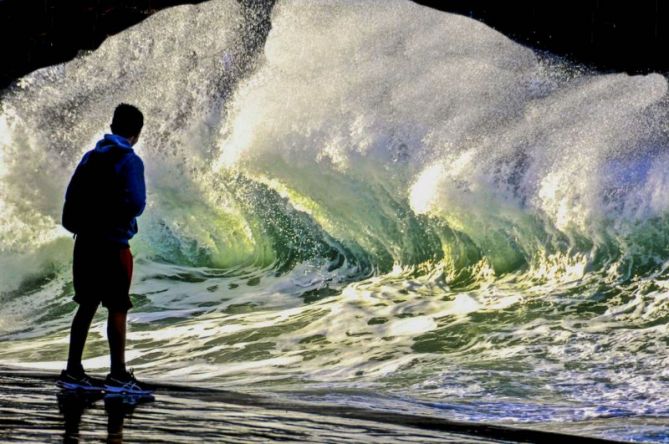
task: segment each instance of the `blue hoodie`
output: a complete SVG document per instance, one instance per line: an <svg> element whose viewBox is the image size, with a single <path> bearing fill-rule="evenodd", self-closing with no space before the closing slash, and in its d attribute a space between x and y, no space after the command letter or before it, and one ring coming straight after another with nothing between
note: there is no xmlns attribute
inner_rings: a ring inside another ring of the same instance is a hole
<svg viewBox="0 0 669 444"><path fill-rule="evenodd" d="M138 229L136 218L143 213L146 202L146 192L144 178L144 165L139 156L135 153L127 139L118 135L108 134L97 143L96 147L84 154L68 186L65 198L67 208L68 202L75 202L77 223L81 228L76 229L77 236L108 241L124 245L137 233Z"/></svg>

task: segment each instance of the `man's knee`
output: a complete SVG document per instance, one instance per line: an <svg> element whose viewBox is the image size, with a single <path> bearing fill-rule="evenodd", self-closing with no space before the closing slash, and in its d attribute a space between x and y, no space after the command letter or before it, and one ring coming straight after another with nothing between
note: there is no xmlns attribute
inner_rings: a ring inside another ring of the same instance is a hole
<svg viewBox="0 0 669 444"><path fill-rule="evenodd" d="M92 318L95 314L98 308L99 304L91 303L81 303L78 308L77 313L78 316L83 317L90 317Z"/></svg>
<svg viewBox="0 0 669 444"><path fill-rule="evenodd" d="M108 325L111 327L124 326L126 322L128 309L109 309L108 314Z"/></svg>
<svg viewBox="0 0 669 444"><path fill-rule="evenodd" d="M108 313L109 317L126 317L129 310L128 308L120 307L115 307L111 308L108 308Z"/></svg>

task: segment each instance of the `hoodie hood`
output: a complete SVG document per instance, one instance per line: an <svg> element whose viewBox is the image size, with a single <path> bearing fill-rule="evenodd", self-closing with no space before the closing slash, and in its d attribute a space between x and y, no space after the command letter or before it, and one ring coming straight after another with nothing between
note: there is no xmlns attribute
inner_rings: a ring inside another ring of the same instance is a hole
<svg viewBox="0 0 669 444"><path fill-rule="evenodd" d="M96 144L95 151L104 153L116 148L133 152L132 146L129 141L125 138L119 135L113 134L105 134L103 138Z"/></svg>

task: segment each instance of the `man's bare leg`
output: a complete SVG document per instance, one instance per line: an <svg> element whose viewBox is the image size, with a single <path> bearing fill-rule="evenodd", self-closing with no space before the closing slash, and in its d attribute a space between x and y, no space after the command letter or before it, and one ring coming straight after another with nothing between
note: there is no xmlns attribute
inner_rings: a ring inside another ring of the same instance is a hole
<svg viewBox="0 0 669 444"><path fill-rule="evenodd" d="M92 320L98 308L98 304L93 304L86 305L80 304L78 309L73 319L71 327L70 340L67 368L68 373L73 374L79 374L83 369L81 362L85 344Z"/></svg>
<svg viewBox="0 0 669 444"><path fill-rule="evenodd" d="M127 371L125 360L125 347L127 322L127 310L120 310L117 309L109 311L107 331L110 348L111 366L111 370L105 382L105 390L109 393L120 393L133 394L145 396L150 395L154 390L150 385L137 381L132 374Z"/></svg>
<svg viewBox="0 0 669 444"><path fill-rule="evenodd" d="M111 366L111 375L122 375L126 373L125 358L126 327L127 311L110 310L108 319L107 332L110 350Z"/></svg>

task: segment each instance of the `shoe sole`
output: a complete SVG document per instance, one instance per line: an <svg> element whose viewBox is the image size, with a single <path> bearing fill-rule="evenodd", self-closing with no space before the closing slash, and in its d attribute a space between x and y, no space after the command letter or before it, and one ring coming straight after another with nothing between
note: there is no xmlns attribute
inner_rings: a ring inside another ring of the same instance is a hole
<svg viewBox="0 0 669 444"><path fill-rule="evenodd" d="M153 394L153 391L145 390L138 391L136 390L128 390L120 387L110 386L106 385L104 389L107 393L111 394L124 395L149 395Z"/></svg>

